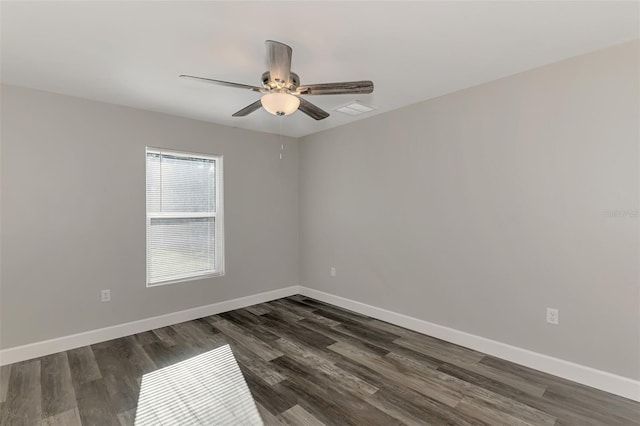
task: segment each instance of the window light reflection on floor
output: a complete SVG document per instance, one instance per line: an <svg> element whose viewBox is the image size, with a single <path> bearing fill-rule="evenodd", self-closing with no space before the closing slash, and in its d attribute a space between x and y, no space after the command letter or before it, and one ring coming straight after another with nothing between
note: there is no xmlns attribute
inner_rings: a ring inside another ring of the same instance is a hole
<svg viewBox="0 0 640 426"><path fill-rule="evenodd" d="M224 346L144 375L142 379L135 421L135 426L162 425L264 425L254 401L229 345Z"/></svg>

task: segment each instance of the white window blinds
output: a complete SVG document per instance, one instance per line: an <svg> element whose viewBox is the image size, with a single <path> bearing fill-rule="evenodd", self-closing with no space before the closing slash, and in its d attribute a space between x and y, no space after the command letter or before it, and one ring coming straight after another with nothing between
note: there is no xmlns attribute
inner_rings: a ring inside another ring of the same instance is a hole
<svg viewBox="0 0 640 426"><path fill-rule="evenodd" d="M220 156L209 156L152 149L148 148L146 153L147 173L146 199L147 205L147 285L156 285L213 275L221 275L223 271L223 246L221 176L222 160Z"/></svg>

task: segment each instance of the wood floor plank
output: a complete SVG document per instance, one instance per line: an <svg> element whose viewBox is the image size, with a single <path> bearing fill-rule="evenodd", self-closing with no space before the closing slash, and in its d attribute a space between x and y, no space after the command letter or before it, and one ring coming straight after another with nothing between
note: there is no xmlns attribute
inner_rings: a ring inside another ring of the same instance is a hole
<svg viewBox="0 0 640 426"><path fill-rule="evenodd" d="M103 379L100 383L107 391L116 414L135 408L140 390L139 379L145 371L140 369L132 362L133 352L130 343L127 339L117 339L91 346L97 363L100 369ZM151 363L150 358L145 354Z"/></svg>
<svg viewBox="0 0 640 426"><path fill-rule="evenodd" d="M41 403L41 365L39 360L34 361L19 363L12 366L9 381L9 389L3 409L4 413L3 418L3 424L10 425L37 425L41 423L42 416Z"/></svg>
<svg viewBox="0 0 640 426"><path fill-rule="evenodd" d="M170 420L161 421L155 411L151 410L142 412L138 411L135 412L135 416L132 423L131 420L131 411L124 413L118 414L118 418L120 422L121 426L144 426L148 425L153 426L157 425L174 424L179 424ZM179 418L175 415L175 419Z"/></svg>
<svg viewBox="0 0 640 426"><path fill-rule="evenodd" d="M385 398L383 392L377 392L376 394L372 395L365 399L368 403L383 412L406 425L429 425L424 418L422 410L415 410L419 412L416 414L408 412L405 407L401 407L398 403L391 403Z"/></svg>
<svg viewBox="0 0 640 426"><path fill-rule="evenodd" d="M70 411L77 407L75 391L73 385L70 368L66 351L50 355L41 359L41 368L42 416L46 418L65 412Z"/></svg>
<svg viewBox="0 0 640 426"><path fill-rule="evenodd" d="M389 380L378 372L370 368L348 358L328 350L340 359L334 363L337 367L359 378L377 388L381 389L389 383Z"/></svg>
<svg viewBox="0 0 640 426"><path fill-rule="evenodd" d="M147 331L145 332L136 334L133 336L138 344L142 346L160 341L159 337L154 333L151 331Z"/></svg>
<svg viewBox="0 0 640 426"><path fill-rule="evenodd" d="M371 401L374 404L382 404L382 407L390 407L389 415L396 416L407 424L419 424L424 423L432 425L473 426L485 425L486 423L478 419L460 412L455 408L424 395L400 384L388 383L371 397L376 398ZM420 421L415 423L411 420L417 417Z"/></svg>
<svg viewBox="0 0 640 426"><path fill-rule="evenodd" d="M222 320L222 319L219 315L215 314L213 315L208 316L201 318L201 319L209 323L209 324L213 324L218 321ZM255 306L257 306L256 304Z"/></svg>
<svg viewBox="0 0 640 426"><path fill-rule="evenodd" d="M347 343L339 342L328 348L350 359L379 373L387 379L392 381L397 384L402 384L424 395L446 404L454 408L462 399L462 393L452 389L448 386L439 386L434 383L429 383L420 378L405 373L400 371L392 364L373 354L361 350Z"/></svg>
<svg viewBox="0 0 640 426"><path fill-rule="evenodd" d="M535 383L547 387L551 384L565 382L572 383L564 379L541 372L527 367L504 360L489 355L485 355L479 363L485 365L490 366L502 371L508 372L521 378L531 383ZM574 383L576 390L579 385L580 384Z"/></svg>
<svg viewBox="0 0 640 426"><path fill-rule="evenodd" d="M484 356L484 354L462 347L444 342L431 338L418 339L403 337L394 341L395 344L424 354L451 364L460 365L473 364L479 362Z"/></svg>
<svg viewBox="0 0 640 426"><path fill-rule="evenodd" d="M486 411L490 411L494 416L499 414L509 418L518 419L511 424L519 424L519 422L526 424L552 426L556 423L556 418L550 414L546 413L510 398L505 397L475 385L470 384L461 403L456 408L462 412L466 412L475 416L480 411L484 417Z"/></svg>
<svg viewBox="0 0 640 426"><path fill-rule="evenodd" d="M92 350L90 346L87 346L67 351L69 365L73 382L77 385L102 378L102 376L96 361Z"/></svg>
<svg viewBox="0 0 640 426"><path fill-rule="evenodd" d="M353 339L347 342L352 343L355 342L362 342L359 344L365 344L369 349L373 349L378 353L382 355L388 355L393 353L395 358L396 357L405 359L408 365L412 364L416 364L422 367L427 367L435 369L446 362L441 359L438 359L415 350L402 346L396 344L395 341L391 341L387 338L375 340L375 345L371 345L371 341L361 335L359 336L353 333L347 334L342 333L343 337L346 335ZM335 327L331 330L338 331L338 327ZM394 333L399 335L402 333Z"/></svg>
<svg viewBox="0 0 640 426"><path fill-rule="evenodd" d="M135 408L130 410L117 414L117 416L121 426L135 426L136 410ZM154 342L150 342L147 344L153 343L155 343ZM156 423L160 425L160 422ZM139 424L141 423L143 422L139 422Z"/></svg>
<svg viewBox="0 0 640 426"><path fill-rule="evenodd" d="M274 313L273 313L263 315L265 319L265 324L269 330L281 337L298 340L303 342L307 345L316 348L323 349L337 341L335 340L325 334L316 332L301 324L304 320L299 321L295 323L291 323Z"/></svg>
<svg viewBox="0 0 640 426"><path fill-rule="evenodd" d="M154 363L157 368L164 368L181 361L181 359L176 355L172 349L172 346L166 346L164 343L156 342L143 346L143 349Z"/></svg>
<svg viewBox="0 0 640 426"><path fill-rule="evenodd" d="M245 347L266 361L270 361L282 355L282 353L272 348L265 343L239 327L225 320L215 322L215 327L228 337Z"/></svg>
<svg viewBox="0 0 640 426"><path fill-rule="evenodd" d="M114 349L120 357L126 358L130 363L136 378L142 377L143 375L156 370L156 366L134 337L131 336L118 340Z"/></svg>
<svg viewBox="0 0 640 426"><path fill-rule="evenodd" d="M304 317L296 314L293 310L287 309L283 309L281 305L278 301L271 301L264 304L270 308L268 315L276 315L284 321L290 323L294 323L303 319Z"/></svg>
<svg viewBox="0 0 640 426"><path fill-rule="evenodd" d="M347 315L347 312L343 311L339 313L334 309L329 310L325 307L314 311L314 313L325 318L331 318L339 324L333 327L340 329L344 332L350 334L354 334L355 336L376 341L392 341L401 337L404 335L408 337L411 335L389 331L373 325L371 318L351 315Z"/></svg>
<svg viewBox="0 0 640 426"><path fill-rule="evenodd" d="M617 407L608 401L602 401L595 395L583 396L580 391L573 389L568 392L557 391L551 384L549 388L542 397L542 401L552 401L559 404L564 407L570 407L573 412L584 412L585 409L591 411L594 407L598 407L598 412L590 416L601 419L601 421L605 421L610 425L640 424L640 409L632 407L627 407L623 408Z"/></svg>
<svg viewBox="0 0 640 426"><path fill-rule="evenodd" d="M179 361L197 356L208 351L206 350L208 349L200 347L201 346L197 344L191 344L188 339L184 339L184 341L181 341L172 346L168 347L168 351L173 354L177 357Z"/></svg>
<svg viewBox="0 0 640 426"><path fill-rule="evenodd" d="M389 333L398 335L399 337L416 338L421 338L422 334L414 331L379 320L375 319L370 319L368 322L368 326L378 329L389 332Z"/></svg>
<svg viewBox="0 0 640 426"><path fill-rule="evenodd" d="M184 344L187 343L191 346L201 350L202 352L214 349L226 344L226 340L224 338L219 332L220 331L209 324L207 328L201 323L197 323L193 321L172 325L171 328L180 336L179 339L174 336L174 340Z"/></svg>
<svg viewBox="0 0 640 426"><path fill-rule="evenodd" d="M341 361L340 357L331 351L310 346L299 340L283 337L271 343L283 353L293 357L298 357L304 360L305 363L315 366L331 364L335 365L335 363Z"/></svg>
<svg viewBox="0 0 640 426"><path fill-rule="evenodd" d="M600 426L604 424L611 426L618 424L629 424L627 423L622 423L614 416L609 416L588 409L576 407L570 407L565 404L552 400L544 399L522 390L469 370L460 367L444 364L439 370L465 381L476 385L520 402L554 416L557 419L556 424L575 424L585 426Z"/></svg>
<svg viewBox="0 0 640 426"><path fill-rule="evenodd" d="M542 401L552 403L557 402L568 408L570 412L592 412L593 416L604 415L614 421L620 417L627 418L627 423L640 425L640 403L625 398L605 392L555 376L550 375L527 367L487 355L479 363L517 376L531 383L538 384L547 388L542 397Z"/></svg>
<svg viewBox="0 0 640 426"><path fill-rule="evenodd" d="M256 402L260 404L274 416L276 416L282 412L285 411L298 403L298 395L291 391L284 385L287 381L285 380L275 385L270 386L259 377L252 372L241 365L241 369L253 397Z"/></svg>
<svg viewBox="0 0 640 426"><path fill-rule="evenodd" d="M528 426L533 426L534 424L530 423L499 410L494 410L489 407L485 407L481 404L463 399L456 408L461 413L469 415L490 425Z"/></svg>
<svg viewBox="0 0 640 426"><path fill-rule="evenodd" d="M253 314L259 316L271 312L270 308L262 304L258 305L251 306L244 308Z"/></svg>
<svg viewBox="0 0 640 426"><path fill-rule="evenodd" d="M477 405L482 409L487 406L490 405L494 411L500 411L526 422L531 420L534 424L545 425L553 425L555 422L555 417L508 397L493 392L487 389L456 377L442 372L443 371L424 368L426 369L413 370L422 380L440 388L448 388L461 393L466 404L473 405ZM460 406L455 407L460 409Z"/></svg>
<svg viewBox="0 0 640 426"><path fill-rule="evenodd" d="M401 423L396 419L391 417L361 399L342 391L333 384L317 377L303 365L297 363L285 355L273 361L277 365L285 370L289 371L289 379L278 385L287 386L293 392L300 396L298 403L322 422L332 424L329 418L340 419L341 424L354 425L391 425Z"/></svg>
<svg viewBox="0 0 640 426"><path fill-rule="evenodd" d="M496 369L483 364L475 364L467 365L463 368L469 371L494 380L505 385L518 389L533 396L540 397L546 392L546 386L540 385L526 381L515 375L502 371Z"/></svg>
<svg viewBox="0 0 640 426"><path fill-rule="evenodd" d="M500 390L505 390L505 396L513 394L516 390L525 393L534 397L541 397L547 388L539 385L530 383L509 373L494 369L481 364L472 364L462 367L444 363L438 367L438 370L466 381L489 389L493 391Z"/></svg>
<svg viewBox="0 0 640 426"><path fill-rule="evenodd" d="M203 318L202 318L191 321L191 323L205 334L207 342L212 343L212 348L216 348L222 345L226 344L226 340L219 330L214 327L210 322Z"/></svg>
<svg viewBox="0 0 640 426"><path fill-rule="evenodd" d="M338 384L346 391L364 398L376 392L378 388L350 373L336 366L325 359L313 354L308 351L300 344L296 344L285 339L282 339L277 342L277 347L291 359L305 366L309 369L314 371L316 375L322 375L325 379Z"/></svg>
<svg viewBox="0 0 640 426"><path fill-rule="evenodd" d="M404 370L408 370L415 374L426 373L426 370L434 370L438 368L442 364L437 364L423 361L403 354L399 354L394 352L391 352L385 355L385 359L402 371Z"/></svg>
<svg viewBox="0 0 640 426"><path fill-rule="evenodd" d="M263 422L263 426L281 426L285 424L277 417L272 414L263 406L259 403L256 403L256 406L261 417Z"/></svg>
<svg viewBox="0 0 640 426"><path fill-rule="evenodd" d="M48 417L44 418L42 422L42 426L82 426L82 424L79 413L78 409L77 407L70 410Z"/></svg>
<svg viewBox="0 0 640 426"><path fill-rule="evenodd" d="M110 397L103 379L99 379L81 384L76 387L77 402L79 414L83 425L120 426L120 423L111 403Z"/></svg>
<svg viewBox="0 0 640 426"><path fill-rule="evenodd" d="M10 375L12 366L11 364L3 366L0 366L0 404L6 401Z"/></svg>
<svg viewBox="0 0 640 426"><path fill-rule="evenodd" d="M317 308L313 312L321 316L332 320L339 323L341 325L347 325L356 326L363 323L367 322L370 318L362 316L353 314L346 311L335 309L331 307L325 305Z"/></svg>
<svg viewBox="0 0 640 426"><path fill-rule="evenodd" d="M137 378L125 374L121 376L115 375L111 373L105 373L102 380L110 397L111 403L115 412L118 413L124 412L132 409L136 407L138 403L138 399L140 392L140 383Z"/></svg>
<svg viewBox="0 0 640 426"><path fill-rule="evenodd" d="M271 332L264 325L265 321L262 317L256 316L248 311L238 310L219 315L224 319L248 331L259 339L268 344L279 338L279 336Z"/></svg>
<svg viewBox="0 0 640 426"><path fill-rule="evenodd" d="M256 376L260 377L269 385L274 385L284 380L284 376L277 372L269 362L265 361L254 353L237 344L233 343L231 346L235 357L239 364L252 371Z"/></svg>
<svg viewBox="0 0 640 426"><path fill-rule="evenodd" d="M137 369L131 361L131 349L125 338L120 339L116 339L92 345L91 346L96 363L103 377L106 373L110 373L115 376L120 375L128 375L134 377L140 376L142 372Z"/></svg>
<svg viewBox="0 0 640 426"><path fill-rule="evenodd" d="M173 334L176 332L170 327L163 327L161 328L152 330L152 331L164 345L168 346L172 346L176 344L176 342L173 338Z"/></svg>
<svg viewBox="0 0 640 426"><path fill-rule="evenodd" d="M341 319L336 320L341 323L348 322L349 320L357 322L368 321L372 319L367 316L352 311L337 307L327 303L321 302L320 301L308 298L304 298L304 299L298 302L309 305L314 308L316 312L321 314L321 312L327 313L328 311L334 315L338 315Z"/></svg>
<svg viewBox="0 0 640 426"><path fill-rule="evenodd" d="M299 303L294 300L286 299L279 299L277 305L279 308L293 311L297 315L303 318L314 320L325 324L330 327L336 326L340 324L340 322L324 317L315 313L313 309L310 306Z"/></svg>
<svg viewBox="0 0 640 426"><path fill-rule="evenodd" d="M638 414L637 403L628 399L580 384L576 384L567 380L562 380L548 385L545 395L565 395L568 401L572 401L584 404L588 406L596 405L605 407L621 415L634 414Z"/></svg>
<svg viewBox="0 0 640 426"><path fill-rule="evenodd" d="M387 355L390 351L382 347L376 342L369 341L346 334L332 327L328 327L325 325L309 319L305 319L300 321L299 321L297 325L307 329L314 333L321 335L333 340L335 342L345 342L362 349L366 351L370 351L382 356Z"/></svg>
<svg viewBox="0 0 640 426"><path fill-rule="evenodd" d="M366 326L364 323L356 325L350 324L342 324L333 327L334 329L357 338L370 341L381 342L392 342L400 337L381 330L376 330Z"/></svg>
<svg viewBox="0 0 640 426"><path fill-rule="evenodd" d="M293 426L303 425L306 426L325 426L325 424L321 422L311 414L299 405L295 405L295 406L287 410L278 416L284 423Z"/></svg>

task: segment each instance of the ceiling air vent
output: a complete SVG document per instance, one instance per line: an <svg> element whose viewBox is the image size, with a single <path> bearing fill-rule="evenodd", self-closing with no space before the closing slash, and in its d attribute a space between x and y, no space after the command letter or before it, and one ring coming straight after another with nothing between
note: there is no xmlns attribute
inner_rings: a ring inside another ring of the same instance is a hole
<svg viewBox="0 0 640 426"><path fill-rule="evenodd" d="M347 105L336 108L335 110L351 116L357 116L374 110L374 108L367 106L356 101Z"/></svg>

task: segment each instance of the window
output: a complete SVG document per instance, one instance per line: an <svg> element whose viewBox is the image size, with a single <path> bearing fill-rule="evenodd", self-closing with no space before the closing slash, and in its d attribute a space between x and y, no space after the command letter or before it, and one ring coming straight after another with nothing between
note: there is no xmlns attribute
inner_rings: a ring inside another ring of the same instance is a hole
<svg viewBox="0 0 640 426"><path fill-rule="evenodd" d="M222 185L222 156L215 156L175 152L151 148L146 149L146 199L147 221L147 286L166 284L175 282L224 274L223 246Z"/></svg>

